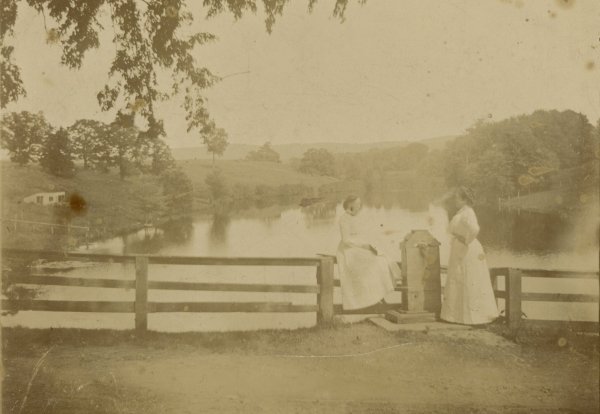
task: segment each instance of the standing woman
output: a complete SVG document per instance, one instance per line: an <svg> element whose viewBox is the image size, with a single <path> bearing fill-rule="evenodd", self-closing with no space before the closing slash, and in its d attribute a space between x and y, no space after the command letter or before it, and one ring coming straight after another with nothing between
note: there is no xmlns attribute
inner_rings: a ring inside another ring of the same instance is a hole
<svg viewBox="0 0 600 414"><path fill-rule="evenodd" d="M444 290L444 298L440 318L449 322L472 325L489 323L498 317L498 311L485 256L482 246L476 238L480 229L476 216L472 208L473 196L470 190L461 186L455 193L454 197L456 212L449 224L449 230L451 237L451 242L446 283Z"/></svg>
<svg viewBox="0 0 600 414"><path fill-rule="evenodd" d="M344 309L361 309L375 304L381 301L387 293L394 291L394 279L400 279L400 270L396 263L391 262L384 256L379 254L376 249L363 238L360 224L357 217L362 208L361 199L355 196L348 196L343 204L345 212L340 219L341 240L337 252L337 261L342 293L342 303Z"/></svg>

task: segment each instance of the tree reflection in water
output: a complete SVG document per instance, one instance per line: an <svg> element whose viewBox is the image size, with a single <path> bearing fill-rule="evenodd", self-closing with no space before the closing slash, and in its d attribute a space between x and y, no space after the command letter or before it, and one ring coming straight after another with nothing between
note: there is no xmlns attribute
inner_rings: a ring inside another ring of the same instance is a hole
<svg viewBox="0 0 600 414"><path fill-rule="evenodd" d="M302 207L301 210L305 218L306 223L308 227L313 227L320 224L323 225L328 225L336 216L336 209L338 202L335 200L325 200L316 202L307 206Z"/></svg>
<svg viewBox="0 0 600 414"><path fill-rule="evenodd" d="M231 220L230 215L224 211L214 212L212 222L210 228L210 239L212 243L217 244L225 244L227 240L228 232L228 228Z"/></svg>
<svg viewBox="0 0 600 414"><path fill-rule="evenodd" d="M157 228L153 228L143 232L143 235L136 234L133 238L124 236L123 242L124 250L123 254L133 254L140 253L149 254L156 253L168 245L178 245L183 244L189 241L193 233L193 221L191 217L181 217L183 218L172 219L163 223Z"/></svg>

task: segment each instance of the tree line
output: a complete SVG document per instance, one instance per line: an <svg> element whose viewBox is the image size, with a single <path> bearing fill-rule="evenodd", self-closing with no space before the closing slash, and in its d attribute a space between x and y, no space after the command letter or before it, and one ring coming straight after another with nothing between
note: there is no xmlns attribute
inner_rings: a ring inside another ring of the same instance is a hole
<svg viewBox="0 0 600 414"><path fill-rule="evenodd" d="M108 173L116 168L121 179L138 174L150 174L155 175L163 189L163 211L166 221L189 215L193 207L193 187L191 181L176 165L169 147L162 138L150 135L134 126L133 115L118 114L113 122L107 123L89 119L81 119L66 127L55 128L47 121L42 113L34 113L24 111L7 113L1 118L0 146L7 151L11 161L22 166L38 162L44 171L59 177L72 178L80 169L93 170ZM75 161L80 161L80 168L76 167Z"/></svg>
<svg viewBox="0 0 600 414"><path fill-rule="evenodd" d="M475 190L481 203L486 204L496 203L499 197L504 198L527 192L536 192L555 189L585 191L597 191L599 182L598 171L600 136L600 120L594 128L585 115L570 110L562 111L553 110L547 111L538 110L528 115L522 115L495 122L478 122L464 134L449 144L443 152L434 155L440 162L436 174L443 175L448 186L465 185ZM565 183L558 182L557 176L565 177Z"/></svg>
<svg viewBox="0 0 600 414"><path fill-rule="evenodd" d="M575 111L539 110L530 114L517 116L500 121L480 120L463 134L446 143L444 148L431 150L427 145L417 142L386 149L375 149L358 153L342 153L334 154L324 149L313 148L306 151L301 159L293 160L292 165L298 170L305 173L335 177L345 180L359 180L364 182L368 188L376 188L391 172L411 172L412 185L422 187L432 180L443 182L446 189L463 185L473 188L480 204L496 205L498 199L529 193L562 188L577 191L596 192L599 185L600 133L600 119L594 127L584 115ZM398 183L398 187L410 184Z"/></svg>
<svg viewBox="0 0 600 414"><path fill-rule="evenodd" d="M129 175L141 172L159 174L175 165L169 148L161 137L150 137L143 131L138 130L133 124L133 119L129 116L119 113L113 122L107 123L89 119L80 119L68 127L55 128L47 121L42 113L20 112L6 113L1 120L3 132L0 138L0 146L8 152L10 160L21 165L38 162L45 171L56 176L71 177L76 174L75 161L80 160L83 169L92 169L107 172L112 168L117 168L122 179Z"/></svg>

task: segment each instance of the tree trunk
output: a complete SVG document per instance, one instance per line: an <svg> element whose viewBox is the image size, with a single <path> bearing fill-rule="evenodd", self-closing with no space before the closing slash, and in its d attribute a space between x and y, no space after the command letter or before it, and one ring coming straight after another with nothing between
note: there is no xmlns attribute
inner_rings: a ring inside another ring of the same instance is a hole
<svg viewBox="0 0 600 414"><path fill-rule="evenodd" d="M125 175L124 160L122 156L120 156L119 159L119 169L120 179L124 181Z"/></svg>

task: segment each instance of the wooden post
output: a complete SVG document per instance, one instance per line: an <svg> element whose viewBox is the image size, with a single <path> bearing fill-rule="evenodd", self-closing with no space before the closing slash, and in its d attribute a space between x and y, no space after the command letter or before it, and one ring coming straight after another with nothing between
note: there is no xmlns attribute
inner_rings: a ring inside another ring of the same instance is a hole
<svg viewBox="0 0 600 414"><path fill-rule="evenodd" d="M496 296L496 292L498 289L498 276L497 274L493 274L490 272L491 283L494 294L495 299L496 303L496 307L498 304L498 299Z"/></svg>
<svg viewBox="0 0 600 414"><path fill-rule="evenodd" d="M522 312L521 307L521 295L522 291L521 284L521 270L510 268L506 277L505 288L506 293L505 302L505 312L508 325L510 328L514 328L518 327L521 321L521 316Z"/></svg>
<svg viewBox="0 0 600 414"><path fill-rule="evenodd" d="M320 325L327 325L333 322L334 309L333 304L334 282L334 261L333 257L321 257L319 265L317 269L317 282L320 288L317 297L318 304L317 323Z"/></svg>
<svg viewBox="0 0 600 414"><path fill-rule="evenodd" d="M136 267L136 288L135 311L135 327L137 332L140 333L147 331L148 295L148 257L144 256L136 256L135 269Z"/></svg>

